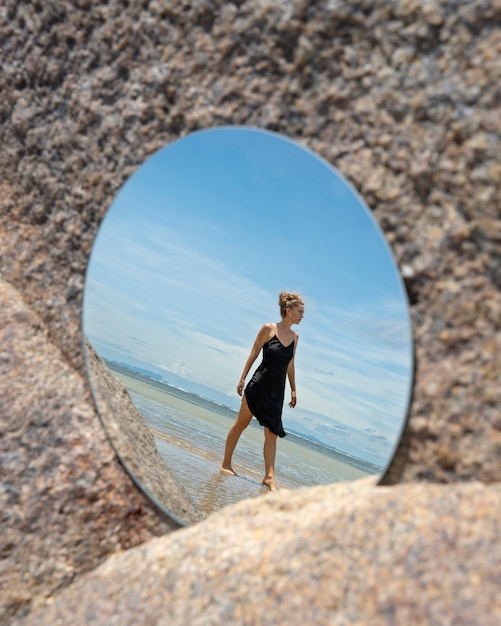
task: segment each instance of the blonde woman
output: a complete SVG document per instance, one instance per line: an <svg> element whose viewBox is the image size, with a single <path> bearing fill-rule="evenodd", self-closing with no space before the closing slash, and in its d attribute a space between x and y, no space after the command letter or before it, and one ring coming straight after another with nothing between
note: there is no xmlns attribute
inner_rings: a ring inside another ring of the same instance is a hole
<svg viewBox="0 0 501 626"><path fill-rule="evenodd" d="M286 378L288 378L291 391L290 407L294 409L297 400L295 378L294 358L298 340L298 333L291 328L294 324L299 324L304 317L304 302L298 293L281 292L279 298L281 321L277 323L268 323L263 325L258 334L246 363L240 380L237 387L237 392L243 398L237 418L227 436L224 459L220 469L227 474L236 475L232 467L232 456L241 435L254 416L264 428L264 454L265 474L262 483L272 491L277 491L275 480L276 439L286 435L282 423L282 411L285 393ZM253 364L263 350L263 358L244 390L245 380Z"/></svg>

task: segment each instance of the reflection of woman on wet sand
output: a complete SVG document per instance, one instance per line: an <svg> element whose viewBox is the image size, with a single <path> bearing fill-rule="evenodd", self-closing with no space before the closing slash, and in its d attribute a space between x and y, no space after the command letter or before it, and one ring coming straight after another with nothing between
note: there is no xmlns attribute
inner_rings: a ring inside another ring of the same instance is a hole
<svg viewBox="0 0 501 626"><path fill-rule="evenodd" d="M274 469L277 436L282 437L286 434L282 425L282 412L285 390L286 377L288 377L291 389L291 400L288 405L292 408L296 406L296 393L294 359L298 336L290 327L294 324L299 324L304 314L304 304L299 294L282 292L279 297L281 321L277 323L268 323L263 326L258 334L246 363L237 388L238 394L244 397L237 417L227 436L224 459L220 469L225 473L236 475L231 464L233 452L244 429L248 426L253 415L264 428L264 449L265 475L262 483L273 491L277 490L275 482ZM244 391L245 378L259 354L263 349L263 360L254 373Z"/></svg>

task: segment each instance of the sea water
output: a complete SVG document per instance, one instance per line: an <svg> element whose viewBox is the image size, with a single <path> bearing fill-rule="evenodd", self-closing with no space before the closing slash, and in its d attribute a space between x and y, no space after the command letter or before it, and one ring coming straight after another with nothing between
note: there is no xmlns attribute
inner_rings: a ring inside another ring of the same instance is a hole
<svg viewBox="0 0 501 626"><path fill-rule="evenodd" d="M220 472L227 433L237 415L235 411L195 395L170 388L156 381L147 382L137 377L114 372L128 390L132 400L154 435L156 446L170 471L183 486L194 503L206 514L242 499L263 495L270 491L261 484L264 474L263 447L264 439L263 428L253 419L240 438L233 457L233 467L239 476L230 476ZM275 475L279 490L358 479L373 474L374 469L357 467L354 460L331 449L289 433L285 438L277 439Z"/></svg>

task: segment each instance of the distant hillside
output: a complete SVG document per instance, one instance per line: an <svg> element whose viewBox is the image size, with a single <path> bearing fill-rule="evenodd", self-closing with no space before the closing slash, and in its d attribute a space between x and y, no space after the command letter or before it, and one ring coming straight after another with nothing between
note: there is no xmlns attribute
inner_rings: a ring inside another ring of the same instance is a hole
<svg viewBox="0 0 501 626"><path fill-rule="evenodd" d="M132 368L122 363L118 363L113 361L107 361L107 364L110 369L123 374L134 377L145 383L160 389L165 392L171 395L182 399L192 404L210 409L220 414L230 417L234 419L237 415L237 411L225 405L186 390L181 389L162 380L160 376L151 373L141 368Z"/></svg>

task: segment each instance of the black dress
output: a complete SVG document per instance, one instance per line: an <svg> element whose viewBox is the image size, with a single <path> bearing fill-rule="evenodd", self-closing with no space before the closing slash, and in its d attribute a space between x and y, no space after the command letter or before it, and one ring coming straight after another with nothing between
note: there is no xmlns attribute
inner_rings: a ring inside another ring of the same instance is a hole
<svg viewBox="0 0 501 626"><path fill-rule="evenodd" d="M294 340L287 346L283 345L275 334L271 339L263 345L263 359L245 389L245 396L249 409L261 425L266 427L273 433L282 438L286 435L282 425L282 416L287 368L294 354Z"/></svg>

